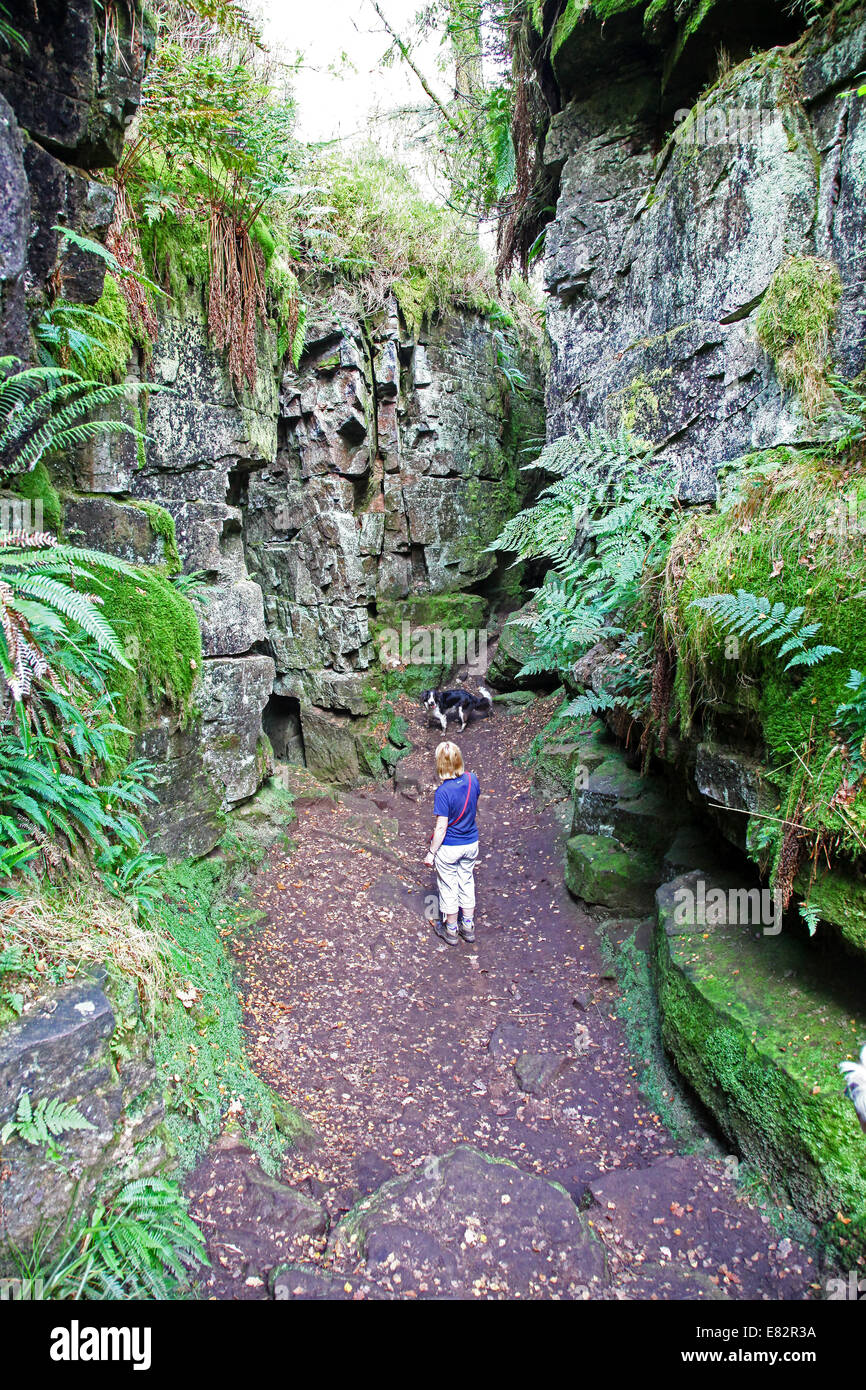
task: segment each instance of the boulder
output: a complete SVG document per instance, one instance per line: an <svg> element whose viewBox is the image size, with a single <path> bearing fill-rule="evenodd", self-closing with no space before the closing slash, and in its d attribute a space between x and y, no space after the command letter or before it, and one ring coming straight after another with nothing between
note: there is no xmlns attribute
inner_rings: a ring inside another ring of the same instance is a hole
<svg viewBox="0 0 866 1390"><path fill-rule="evenodd" d="M571 893L589 904L605 906L617 912L643 914L652 908L660 876L658 859L645 851L626 847L610 836L580 834L569 839L566 849L566 885Z"/></svg>
<svg viewBox="0 0 866 1390"><path fill-rule="evenodd" d="M168 542L165 533L155 530L152 518L143 506L117 501L110 497L73 496L64 505L64 529L67 540L72 544L96 548L136 565L164 565L168 559Z"/></svg>
<svg viewBox="0 0 866 1390"><path fill-rule="evenodd" d="M246 580L229 585L212 586L207 589L205 602L199 605L203 655L207 657L243 655L257 643L265 641L265 627L262 591L259 584Z"/></svg>
<svg viewBox="0 0 866 1390"><path fill-rule="evenodd" d="M42 1100L59 1100L78 1108L92 1127L65 1133L54 1141L62 1156L59 1163L45 1144L30 1145L15 1135L3 1146L4 1176L0 1221L0 1240L24 1249L46 1228L61 1227L73 1207L77 1212L90 1202L100 1181L108 1175L115 1186L138 1176L149 1176L165 1164L167 1157L161 1128L165 1109L147 1048L145 1029L126 1031L127 1044L132 1050L119 1073L111 1057L110 1042L115 1026L115 1009L100 986L84 978L52 995L48 1002L6 1026L0 1034L0 1128L13 1119L22 1093L29 1093L34 1110ZM134 1012L135 998L124 1007Z"/></svg>
<svg viewBox="0 0 866 1390"><path fill-rule="evenodd" d="M267 774L269 760L263 744L262 714L273 688L274 664L269 657L252 655L233 658L214 658L204 661L199 701L201 712L200 738L204 765L227 806L253 796Z"/></svg>
<svg viewBox="0 0 866 1390"><path fill-rule="evenodd" d="M669 847L679 822L685 813L683 808L678 802L675 789L651 784L637 797L619 802L613 809L610 820L614 836L626 845L637 848L645 848L660 856Z"/></svg>
<svg viewBox="0 0 866 1390"><path fill-rule="evenodd" d="M382 756L385 739L380 739L375 732L376 725L367 719L357 719L305 704L300 710L307 768L320 780L338 785L351 786L365 776L381 777L386 774Z"/></svg>
<svg viewBox="0 0 866 1390"><path fill-rule="evenodd" d="M555 1289L562 1298L587 1298L602 1291L605 1267L603 1252L572 1201L560 1186L468 1146L461 1146L444 1156L427 1158L408 1173L392 1179L348 1213L331 1234L331 1247L339 1259L343 1253L364 1261L367 1274L386 1279L403 1294L413 1291L423 1297L452 1299L479 1296L506 1298L537 1297L539 1288Z"/></svg>
<svg viewBox="0 0 866 1390"><path fill-rule="evenodd" d="M568 1057L552 1054L522 1053L517 1059L514 1066L515 1077L521 1090L531 1095L540 1096L546 1093L554 1081L568 1064Z"/></svg>
<svg viewBox="0 0 866 1390"><path fill-rule="evenodd" d="M575 787L572 834L604 834L612 831L615 811L626 803L633 803L646 793L647 784L640 774L627 766L621 754L611 751L583 780L585 785Z"/></svg>
<svg viewBox="0 0 866 1390"><path fill-rule="evenodd" d="M506 690L535 687L539 685L539 677L521 677L519 673L523 665L534 655L535 649L532 625L525 625L524 620L533 618L536 606L530 602L509 616L502 630L496 651L487 673L487 678L493 685Z"/></svg>

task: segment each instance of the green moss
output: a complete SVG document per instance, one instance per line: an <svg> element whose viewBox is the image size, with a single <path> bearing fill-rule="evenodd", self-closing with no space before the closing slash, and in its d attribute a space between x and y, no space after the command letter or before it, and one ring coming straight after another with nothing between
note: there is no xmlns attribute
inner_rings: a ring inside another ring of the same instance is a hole
<svg viewBox="0 0 866 1390"><path fill-rule="evenodd" d="M131 329L126 301L115 277L107 271L102 294L94 307L99 318L87 323L88 334L96 341L88 350L88 369L97 379L110 383L123 381L127 375L136 338Z"/></svg>
<svg viewBox="0 0 866 1390"><path fill-rule="evenodd" d="M182 305L192 296L202 300L209 276L208 223L207 218L192 216L179 217L167 212L160 220L150 223L143 220L138 223L143 257L149 274L158 282L166 286L174 299Z"/></svg>
<svg viewBox="0 0 866 1390"><path fill-rule="evenodd" d="M652 372L649 377L639 375L625 387L610 396L609 404L618 416L618 426L640 437L650 437L658 424L661 408L661 401L656 388L662 381L671 380L672 368Z"/></svg>
<svg viewBox="0 0 866 1390"><path fill-rule="evenodd" d="M843 286L838 271L833 262L805 256L791 256L777 268L763 298L756 320L759 342L773 359L780 382L785 388L795 390L800 398L804 413L811 419L817 414L826 392L825 368L829 346L829 335Z"/></svg>
<svg viewBox="0 0 866 1390"><path fill-rule="evenodd" d="M565 883L575 896L591 904L601 904L614 911L641 914L651 910L655 891L660 879L660 868L655 857L640 850L626 849L612 837L604 835L576 835L567 842Z"/></svg>
<svg viewBox="0 0 866 1390"><path fill-rule="evenodd" d="M223 938L235 933L247 918L242 904L220 902L219 867L209 862L174 866L163 874L163 892L154 909L158 926L175 944L175 965L183 981L200 993L200 998L188 1009L179 1000L157 1029L154 1041L155 1063L166 1095L167 1129L182 1169L189 1169L220 1131L232 1100L242 1106L239 1122L245 1137L268 1171L276 1174L285 1144L279 1136L273 1094L251 1068L244 1049L242 1007L233 980L232 965Z"/></svg>
<svg viewBox="0 0 866 1390"><path fill-rule="evenodd" d="M179 573L182 567L177 545L175 521L169 512L157 504L150 502L136 502L131 504L147 514L152 532L162 539L164 562L169 576Z"/></svg>
<svg viewBox="0 0 866 1390"><path fill-rule="evenodd" d="M380 600L377 606L377 619L380 624L399 630L402 622L407 621L412 629L436 626L453 631L467 631L481 628L486 620L487 604L480 595L460 593L417 595L403 600Z"/></svg>
<svg viewBox="0 0 866 1390"><path fill-rule="evenodd" d="M861 1247L866 1236L866 1150L853 1107L843 1095L838 1063L857 1054L866 1021L832 977L825 978L816 952L787 933L769 939L745 926L693 931L674 924L674 890L663 890L657 936L658 978L664 1040L680 1068L736 1147L777 1187L787 1192L796 1208L823 1223L841 1209L853 1220L846 1233Z"/></svg>
<svg viewBox="0 0 866 1390"><path fill-rule="evenodd" d="M614 919L599 926L598 931L604 957L615 970L619 991L615 1006L617 1015L624 1025L633 1062L638 1071L638 1085L651 1110L657 1114L680 1146L692 1151L709 1147L705 1119L691 1092L687 1089L662 1044L660 1014L650 951L639 944L639 932L637 928L624 938L610 933L619 924Z"/></svg>
<svg viewBox="0 0 866 1390"><path fill-rule="evenodd" d="M820 919L836 928L844 941L860 955L866 956L866 882L836 865L832 870L822 870L812 882L808 872L802 871L795 885L819 915Z"/></svg>
<svg viewBox="0 0 866 1390"><path fill-rule="evenodd" d="M15 495L33 502L40 502L42 506L42 529L57 534L61 533L63 522L63 508L59 493L53 485L44 463L39 461L31 471L13 476L9 483L9 488Z"/></svg>
<svg viewBox="0 0 866 1390"><path fill-rule="evenodd" d="M425 272L418 270L407 275L395 283L395 295L409 331L415 336L424 324L432 319L438 307L434 285Z"/></svg>
<svg viewBox="0 0 866 1390"><path fill-rule="evenodd" d="M683 668L678 684L681 702L694 684L705 713L720 703L747 712L753 703L774 781L784 789L778 816L793 816L816 836L830 840L837 852L858 855L866 838L866 794L862 791L843 805L834 798L844 777L854 779L833 727L836 710L847 698L845 687L851 667L858 665L866 648L866 611L861 596L866 587L866 554L859 529L846 527L848 516L866 517L866 477L848 476L841 466L812 455L776 466L777 456L770 456L771 476L757 466L755 488L728 512L693 517L676 538L673 569L685 558L680 585L664 599ZM789 670L768 649L744 640L732 656L724 633L692 602L702 596L741 589L805 610L803 621L821 624L817 640L841 650L814 667ZM775 826L770 843L777 855L780 844L781 827Z"/></svg>
<svg viewBox="0 0 866 1390"><path fill-rule="evenodd" d="M103 611L132 662L132 670L115 669L113 683L121 699L127 723L139 723L150 705L158 705L164 701L188 716L191 711L193 687L201 667L202 650L199 623L192 605L162 574L152 569L138 568L133 576L105 574L99 592L104 602Z"/></svg>

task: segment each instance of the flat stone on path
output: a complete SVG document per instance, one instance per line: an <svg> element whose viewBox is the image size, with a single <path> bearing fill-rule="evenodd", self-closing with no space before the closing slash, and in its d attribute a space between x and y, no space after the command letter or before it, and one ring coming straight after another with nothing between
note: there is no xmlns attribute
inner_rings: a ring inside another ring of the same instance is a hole
<svg viewBox="0 0 866 1390"><path fill-rule="evenodd" d="M488 1298L589 1297L602 1291L605 1274L604 1252L570 1197L560 1187L505 1160L493 1158L470 1146L461 1146L441 1157L427 1157L419 1166L389 1182L349 1213L333 1231L330 1246L337 1262L348 1257L366 1261L370 1276L399 1292L438 1298L484 1297Z"/></svg>
<svg viewBox="0 0 866 1390"><path fill-rule="evenodd" d="M383 1300L391 1297L366 1280L333 1275L324 1270L298 1264L286 1264L276 1267L272 1272L270 1280L270 1291L274 1301L340 1301Z"/></svg>
<svg viewBox="0 0 866 1390"><path fill-rule="evenodd" d="M504 1023L497 1026L491 1035L488 1045L488 1051L493 1057L515 1059L524 1050L525 1036L524 1031L520 1026Z"/></svg>
<svg viewBox="0 0 866 1390"><path fill-rule="evenodd" d="M543 1094L568 1063L568 1057L556 1054L523 1053L515 1063L515 1075L521 1089L526 1093L539 1096Z"/></svg>

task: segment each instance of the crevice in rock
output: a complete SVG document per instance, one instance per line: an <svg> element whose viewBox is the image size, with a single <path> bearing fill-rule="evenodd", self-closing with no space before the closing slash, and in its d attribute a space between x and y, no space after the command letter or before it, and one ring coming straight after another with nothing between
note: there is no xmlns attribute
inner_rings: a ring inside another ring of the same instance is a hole
<svg viewBox="0 0 866 1390"><path fill-rule="evenodd" d="M263 730L271 742L275 757L282 762L305 765L306 761L299 700L293 697L272 692L263 712L262 723Z"/></svg>

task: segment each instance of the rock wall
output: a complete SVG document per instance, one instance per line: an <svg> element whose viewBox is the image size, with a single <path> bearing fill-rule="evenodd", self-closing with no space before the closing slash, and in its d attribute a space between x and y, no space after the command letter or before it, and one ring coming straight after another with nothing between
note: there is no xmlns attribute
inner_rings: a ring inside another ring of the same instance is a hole
<svg viewBox="0 0 866 1390"><path fill-rule="evenodd" d="M490 324L477 314L455 310L413 337L393 301L371 319L339 284L305 286L313 308L303 358L296 369L279 360L273 336L259 332L257 388L236 393L222 357L209 345L203 286L189 283L186 294L162 303L152 362L130 361L130 378L151 377L162 389L148 397L144 459L134 438L116 434L95 439L59 469L66 535L139 564L166 564L169 540L153 514L153 503L171 514L183 571L203 575L207 593L198 605L203 655L191 723L168 705L151 711L136 746L156 767L159 804L148 825L156 848L172 855L204 855L221 837L225 813L254 795L271 769L272 742L280 759L309 762L314 771L339 782L385 772L399 749L373 735L369 692L379 673L371 629L380 602L484 587L496 564L483 550L515 507L521 408L512 413ZM105 38L98 8L88 0L40 6L36 18L21 24L30 52L0 51L0 173L0 350L32 356L31 327L63 265L63 296L95 304L103 289L103 261L65 246L56 223L103 240L115 205L108 177L134 110L151 35L140 13L121 12L116 31ZM37 98L47 85L52 101Z"/></svg>
<svg viewBox="0 0 866 1390"><path fill-rule="evenodd" d="M548 390L548 436L593 422L615 430L624 422L659 446L682 470L684 499L713 500L718 465L754 449L821 438L821 425L805 419L795 398L780 388L773 364L756 340L756 313L776 267L794 253L833 259L842 274L843 292L830 349L844 375L854 376L866 363L860 317L866 225L864 194L866 135L863 101L853 90L866 60L866 26L861 5L794 43L751 56L718 79L712 47L678 53L673 37L666 49L636 43L634 30L579 22L556 53L561 108L551 119L544 160L561 171L557 214L547 233L544 267L552 361ZM748 51L751 35L786 39L791 21L772 6L756 5L737 24L727 23L716 37ZM596 55L591 70L579 57L589 49ZM680 111L672 110L671 85L679 91ZM675 134L659 144L660 130Z"/></svg>
<svg viewBox="0 0 866 1390"><path fill-rule="evenodd" d="M806 414L758 340L758 313L774 274L792 255L834 262L843 286L829 344L829 362L848 379L866 366L862 322L866 236L866 128L858 85L866 60L866 7L843 2L812 26L781 5L620 4L612 16L601 0L586 3L539 7L545 42L537 45L538 73L552 110L544 148L545 172L560 182L556 214L547 230L544 269L552 359L547 389L549 439L590 423L647 437L679 469L683 502L713 503L722 466L753 451L822 443L832 425ZM853 1248L862 1249L866 1224L866 1168L858 1119L843 1091L837 1064L858 1054L866 1028L860 988L866 916L862 863L803 860L786 914L759 875L760 829L785 803L743 686L702 703L690 731L668 736L647 779L637 775L635 737L627 763L605 734L565 746L564 778L574 797L565 879L572 893L619 923L626 978L640 954L666 1048L734 1151L756 1165L799 1211ZM609 677L610 644L599 643L573 669L580 689L601 691ZM506 628L498 659L503 679L514 683L519 628ZM809 896L810 927L798 916L796 894ZM630 722L614 711L607 722L621 736ZM690 919L676 912L685 899L700 904ZM717 62L720 42L731 45L730 61Z"/></svg>
<svg viewBox="0 0 866 1390"><path fill-rule="evenodd" d="M203 704L204 761L219 783L224 805L234 805L254 792L268 761L262 754L262 720L280 758L306 761L320 776L344 782L388 767L370 743L369 693L380 672L370 629L379 605L421 594L454 593L484 584L497 564L484 550L515 506L518 433L497 366L491 328L480 316L454 311L413 339L393 303L371 323L361 315L347 293L336 290L310 325L299 367L277 362L274 343L262 337L258 389L252 399L237 400L221 360L208 345L200 301L163 312L153 363L155 380L170 385L172 394L155 395L149 409L147 463L93 476L92 484L158 502L173 515L184 570L204 572L211 584L201 615L204 641Z"/></svg>
<svg viewBox="0 0 866 1390"><path fill-rule="evenodd" d="M270 769L270 739L280 760L305 761L320 775L339 782L382 773L389 763L371 746L370 689L381 674L370 628L379 608L418 596L482 588L497 567L486 547L516 507L519 432L497 364L492 329L481 316L455 310L413 339L393 303L370 323L340 290L310 326L299 368L278 361L274 339L260 334L257 391L237 396L222 358L208 342L201 286L190 286L187 299L163 307L150 371L161 391L148 401L146 458L139 460L134 439L122 436L98 440L75 461L65 517L80 539L144 564L159 561L161 542L142 507L155 502L172 515L183 571L202 575L208 586L199 607L203 641L202 673L195 698L201 718L189 729L167 709L140 735L140 750L160 768L161 804L151 824L158 846L172 854L204 854L219 838L221 814L253 795Z"/></svg>
<svg viewBox="0 0 866 1390"><path fill-rule="evenodd" d="M61 1227L74 1202L76 1211L86 1208L105 1178L114 1190L125 1181L157 1172L168 1160L163 1130L164 1104L149 1050L149 1037L141 1024L132 1032L125 1030L122 1061L114 1057L111 1046L119 1009L103 992L104 971L96 979L80 981L51 995L36 1011L3 1028L0 1038L0 1128L15 1118L20 1096L26 1091L35 1110L42 1100L58 1100L77 1107L91 1128L68 1132L50 1145L30 1145L16 1134L4 1146L0 1177L0 1239L25 1251L40 1231ZM125 1020L138 1015L137 998L133 987L122 1005Z"/></svg>

